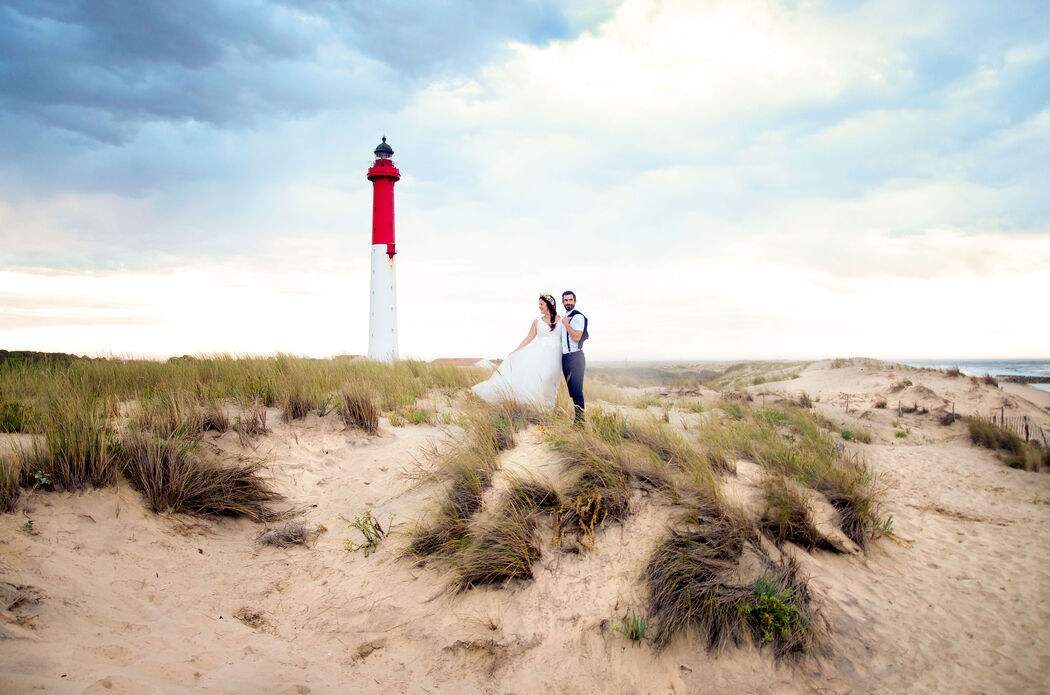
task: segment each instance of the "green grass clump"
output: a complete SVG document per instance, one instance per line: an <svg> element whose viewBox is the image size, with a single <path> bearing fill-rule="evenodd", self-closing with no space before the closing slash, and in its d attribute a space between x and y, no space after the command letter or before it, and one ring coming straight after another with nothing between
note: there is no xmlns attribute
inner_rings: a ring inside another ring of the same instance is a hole
<svg viewBox="0 0 1050 695"><path fill-rule="evenodd" d="M867 540L875 534L879 520L878 509L882 493L871 471L836 446L830 435L835 425L824 417L800 406L784 402L776 408L756 411L738 400L718 405L720 410L729 416L722 421L715 419L702 425L697 432L703 444L724 456L749 458L759 464L771 474L783 476L823 493L840 513L840 525L848 537L862 547L867 547ZM782 517L793 505L780 498L771 508L773 521ZM788 506L781 510L781 501Z"/></svg>
<svg viewBox="0 0 1050 695"><path fill-rule="evenodd" d="M527 475L518 474L509 477L508 488L504 501L504 505L516 507L526 512L531 511L548 512L558 509L562 503L561 495L551 482Z"/></svg>
<svg viewBox="0 0 1050 695"><path fill-rule="evenodd" d="M652 417L642 419L633 419L626 421L624 429L624 439L636 442L649 449L670 467L682 470L694 468L703 459L704 455L666 424Z"/></svg>
<svg viewBox="0 0 1050 695"><path fill-rule="evenodd" d="M415 525L409 533L408 553L424 557L439 557L449 559L461 549L466 541L471 519L481 508L485 492L490 487L495 473L499 467L497 456L512 440L515 425L524 426L526 418L519 406L511 404L481 404L462 418L466 436L462 439L428 454L436 469L431 475L443 485L436 508L424 521Z"/></svg>
<svg viewBox="0 0 1050 695"><path fill-rule="evenodd" d="M610 629L636 642L640 642L645 639L647 630L646 620L643 616L639 616L632 610L630 619L625 615L619 626L614 625Z"/></svg>
<svg viewBox="0 0 1050 695"><path fill-rule="evenodd" d="M17 433L30 431L30 425L32 417L31 410L26 406L16 401L0 401L0 433Z"/></svg>
<svg viewBox="0 0 1050 695"><path fill-rule="evenodd" d="M112 403L106 399L73 388L65 393L53 393L39 417L37 426L43 435L44 447L37 455L43 471L54 485L66 490L75 490L90 486L104 486L115 482L116 468L113 453L113 434L109 422Z"/></svg>
<svg viewBox="0 0 1050 695"><path fill-rule="evenodd" d="M15 453L0 450L0 512L12 511L20 495L24 468L22 458Z"/></svg>

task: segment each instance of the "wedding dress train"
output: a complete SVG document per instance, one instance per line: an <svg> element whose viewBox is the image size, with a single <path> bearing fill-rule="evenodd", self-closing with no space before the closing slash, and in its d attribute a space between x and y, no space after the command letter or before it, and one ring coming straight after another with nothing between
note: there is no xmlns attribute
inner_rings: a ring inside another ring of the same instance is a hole
<svg viewBox="0 0 1050 695"><path fill-rule="evenodd" d="M561 366L562 340L565 329L562 323L558 321L553 331L541 316L536 321L536 336L529 344L507 356L495 373L487 380L474 386L472 390L483 399L490 402L506 399L529 403L540 407L553 408L562 376Z"/></svg>

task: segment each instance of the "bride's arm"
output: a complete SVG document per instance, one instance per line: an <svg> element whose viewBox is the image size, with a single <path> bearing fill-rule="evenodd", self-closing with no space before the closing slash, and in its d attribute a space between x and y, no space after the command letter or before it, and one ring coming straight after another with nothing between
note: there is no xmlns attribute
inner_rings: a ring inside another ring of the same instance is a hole
<svg viewBox="0 0 1050 695"><path fill-rule="evenodd" d="M518 347L513 350L511 354L519 350L531 342L535 338L536 334L536 322L534 321L531 326L529 332L525 338Z"/></svg>

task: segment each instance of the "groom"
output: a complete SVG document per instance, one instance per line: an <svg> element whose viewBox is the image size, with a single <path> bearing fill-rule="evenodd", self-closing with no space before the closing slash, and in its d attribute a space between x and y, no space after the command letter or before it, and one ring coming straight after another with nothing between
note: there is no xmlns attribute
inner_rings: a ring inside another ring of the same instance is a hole
<svg viewBox="0 0 1050 695"><path fill-rule="evenodd" d="M584 405L583 384L586 361L581 345L587 338L587 317L575 309L576 299L575 292L566 290L562 295L562 301L566 314L561 319L567 331L562 343L562 368L570 396L574 404L574 423L582 423L584 416Z"/></svg>

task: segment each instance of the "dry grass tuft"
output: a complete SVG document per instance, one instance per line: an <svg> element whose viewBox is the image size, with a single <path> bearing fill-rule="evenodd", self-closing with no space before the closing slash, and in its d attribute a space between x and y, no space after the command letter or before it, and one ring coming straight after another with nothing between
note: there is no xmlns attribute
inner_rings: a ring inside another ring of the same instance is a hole
<svg viewBox="0 0 1050 695"><path fill-rule="evenodd" d="M192 442L180 439L161 439L145 432L132 431L123 438L119 447L121 470L133 488L141 493L152 510L159 513L170 512L200 515L215 515L245 517L253 521L275 521L283 515L270 509L269 505L282 499L282 495L272 490L259 475L263 465L256 462L227 465L199 457Z"/></svg>
<svg viewBox="0 0 1050 695"><path fill-rule="evenodd" d="M261 544L284 548L296 545L306 545L319 535L319 528L309 529L302 520L288 522L280 526L269 528L259 535L258 539Z"/></svg>
<svg viewBox="0 0 1050 695"><path fill-rule="evenodd" d="M551 482L526 475L509 476L508 487L503 506L514 507L524 512L531 511L547 512L558 509L562 503L561 495Z"/></svg>
<svg viewBox="0 0 1050 695"><path fill-rule="evenodd" d="M808 498L798 487L781 474L767 474L763 479L762 484L766 499L766 505L759 525L778 545L788 541L807 548L825 547L826 543L814 524Z"/></svg>
<svg viewBox="0 0 1050 695"><path fill-rule="evenodd" d="M285 396L282 419L286 422L290 422L299 419L305 418L311 410L317 409L319 405L312 397L302 392L295 392Z"/></svg>
<svg viewBox="0 0 1050 695"><path fill-rule="evenodd" d="M246 412L240 413L232 428L237 432L241 446L248 446L252 438L269 432L266 423L267 416L265 408L261 407L252 407Z"/></svg>
<svg viewBox="0 0 1050 695"><path fill-rule="evenodd" d="M816 644L816 623L806 582L794 562L774 563L762 549L754 530L731 518L693 518L687 520L685 531L675 531L654 550L645 572L648 594L648 616L654 621L653 642L657 649L665 648L674 637L690 629L698 630L710 650L719 650L730 644L738 646L750 640L759 645L771 644L777 658L805 651ZM740 579L741 561L746 551L757 557L765 571L749 583Z"/></svg>
<svg viewBox="0 0 1050 695"><path fill-rule="evenodd" d="M5 512L13 510L20 495L20 486L24 468L23 457L17 453L5 452L0 453L0 512Z"/></svg>
<svg viewBox="0 0 1050 695"><path fill-rule="evenodd" d="M536 539L536 514L515 505L507 505L498 510L488 519L471 527L457 551L450 559L453 575L453 586L460 591L484 584L498 583L511 579L532 579L532 564L540 557L540 549Z"/></svg>
<svg viewBox="0 0 1050 695"><path fill-rule="evenodd" d="M703 521L695 517L687 522L689 530L673 531L654 551L644 572L649 595L647 614L653 622L653 643L658 650L666 647L674 637L688 628L697 628L706 639L709 649L719 649L730 643L741 644L749 633L746 619L740 614L739 606L745 604L750 592L747 586L733 582L730 577L735 573L748 538L745 530L720 520Z"/></svg>
<svg viewBox="0 0 1050 695"><path fill-rule="evenodd" d="M345 423L348 427L360 429L371 435L379 433L379 422L380 410L373 395L363 387L352 387L344 390L342 394L342 405L339 412Z"/></svg>

